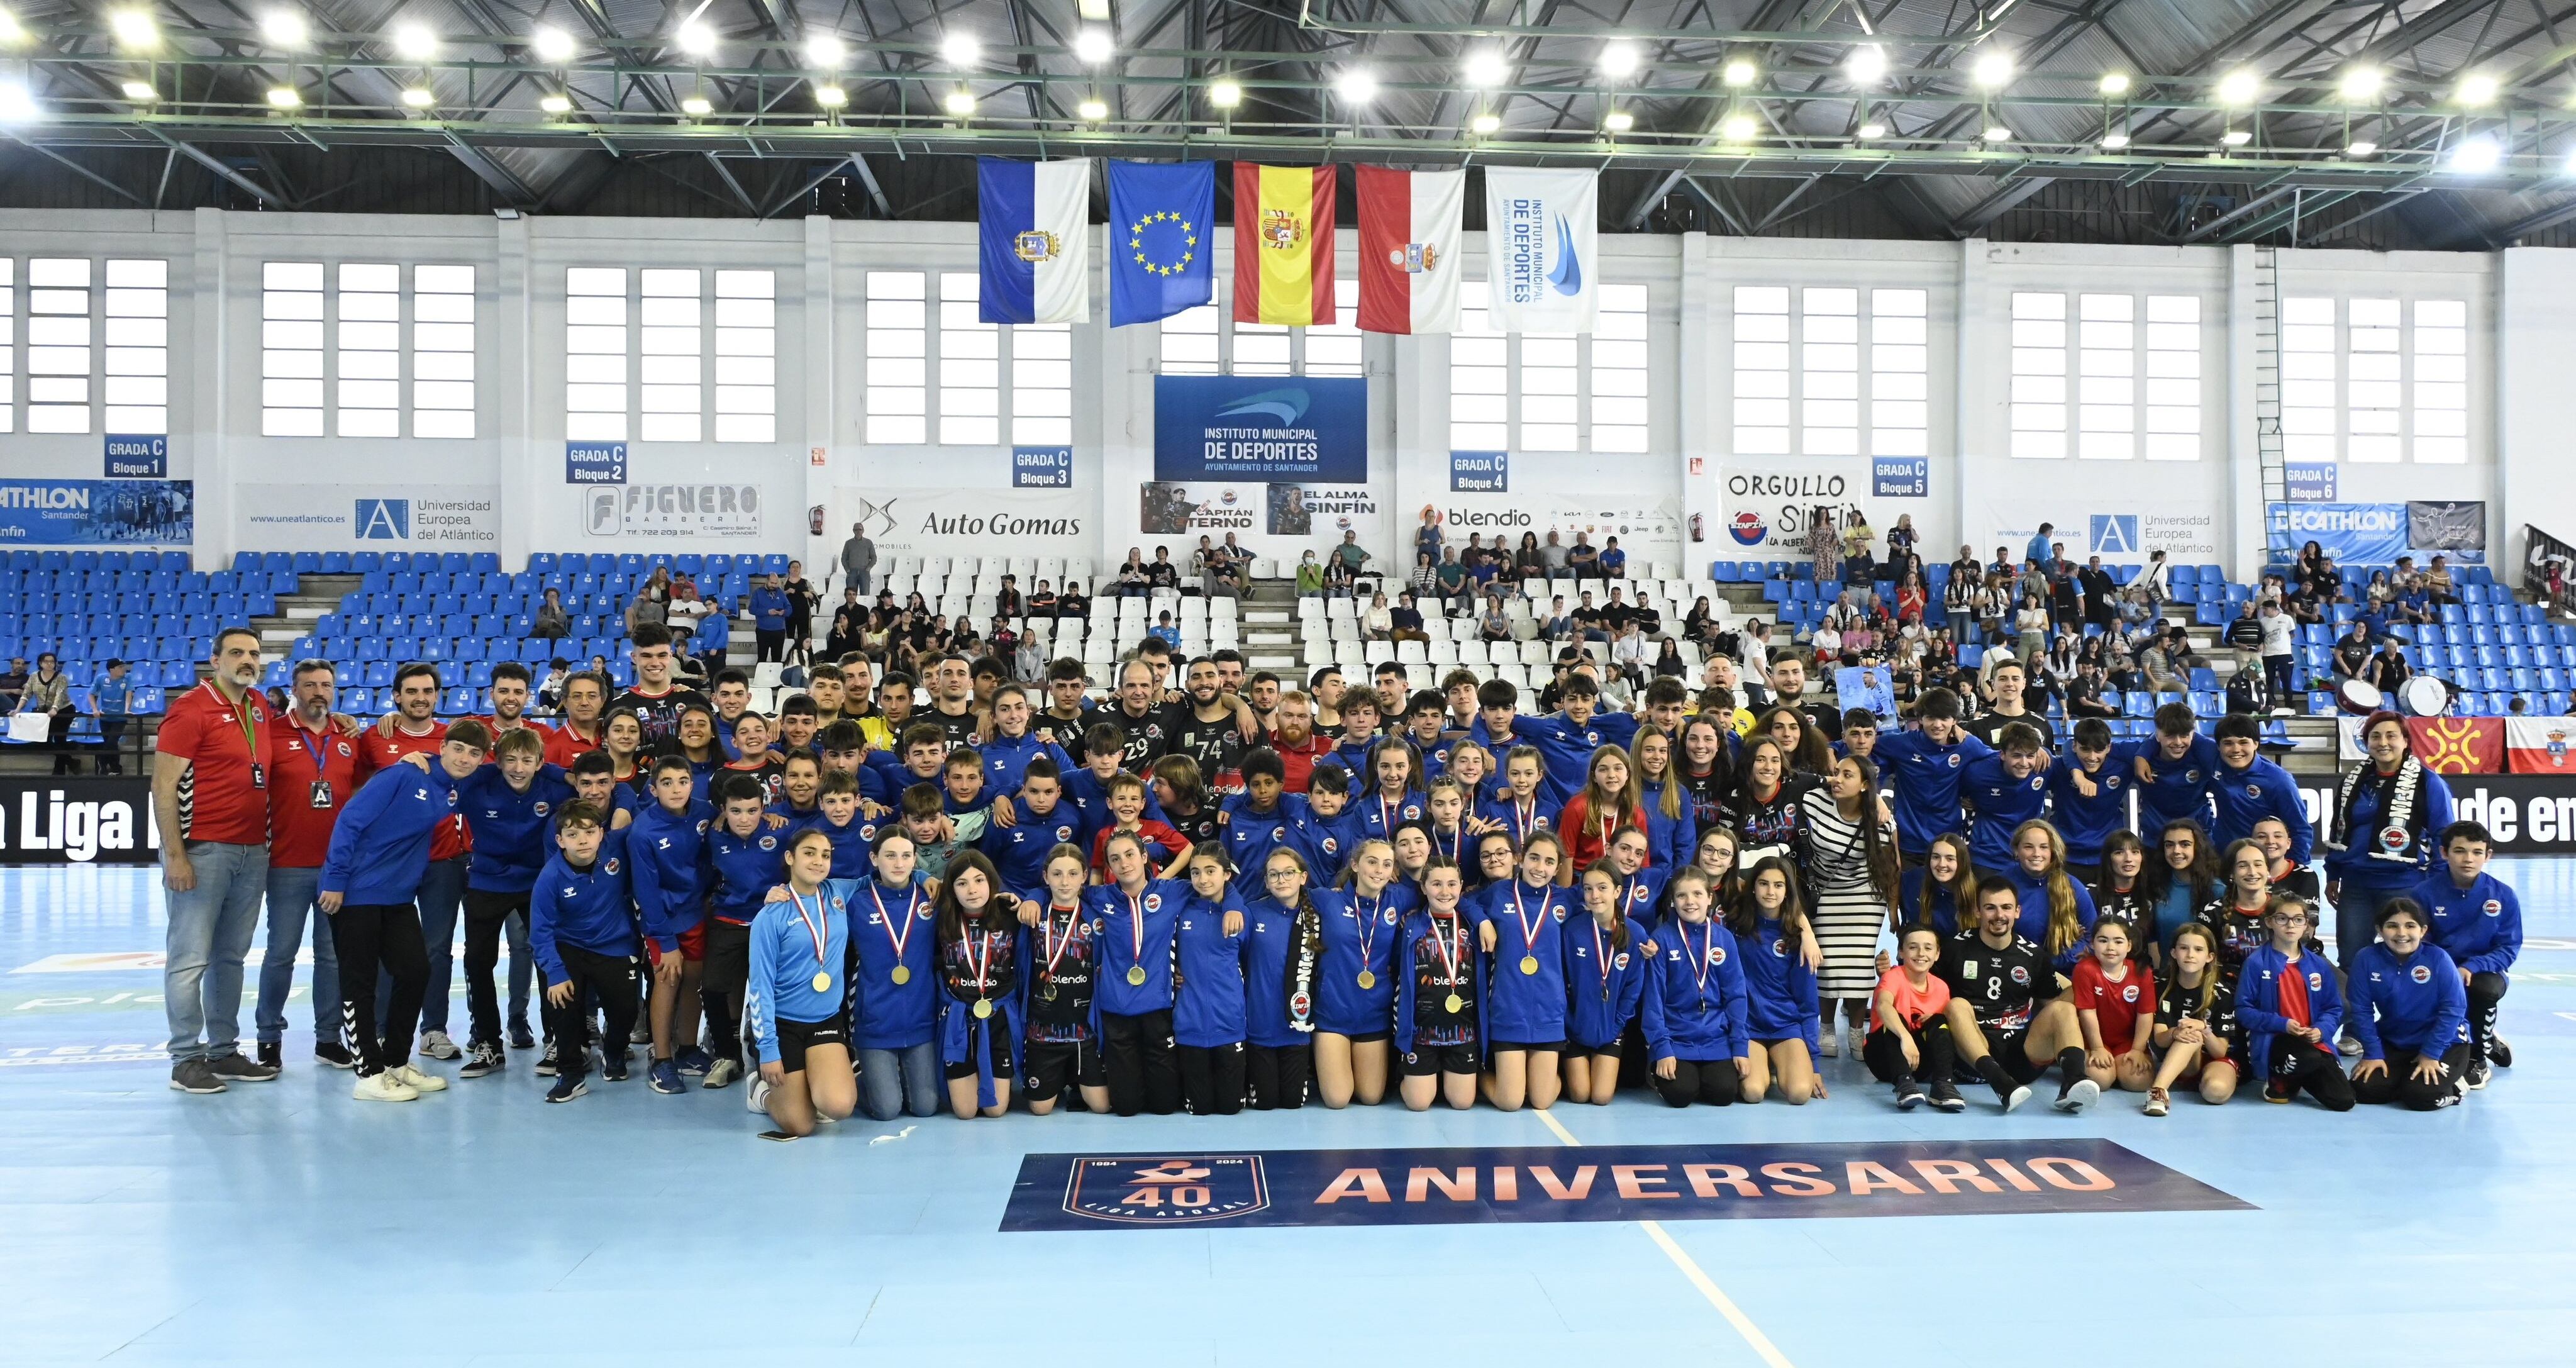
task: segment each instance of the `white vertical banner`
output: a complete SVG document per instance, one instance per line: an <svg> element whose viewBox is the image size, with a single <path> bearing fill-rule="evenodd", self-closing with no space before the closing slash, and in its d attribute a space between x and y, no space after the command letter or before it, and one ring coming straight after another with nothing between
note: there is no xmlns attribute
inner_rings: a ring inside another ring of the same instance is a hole
<svg viewBox="0 0 2576 1368"><path fill-rule="evenodd" d="M1598 297L1597 171L1587 169L1486 168L1486 241L1491 327L1504 332L1592 333Z"/></svg>

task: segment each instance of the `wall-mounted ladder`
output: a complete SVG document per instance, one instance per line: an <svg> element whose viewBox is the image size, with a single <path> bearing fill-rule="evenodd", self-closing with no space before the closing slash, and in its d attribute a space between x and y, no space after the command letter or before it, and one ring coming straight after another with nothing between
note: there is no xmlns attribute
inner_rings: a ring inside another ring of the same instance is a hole
<svg viewBox="0 0 2576 1368"><path fill-rule="evenodd" d="M2280 294L2276 248L2259 245L2253 249L2254 415L2262 504L2260 510L2269 564L2290 562L2296 549L2285 521L2274 512L2288 501L2289 492L2282 421Z"/></svg>

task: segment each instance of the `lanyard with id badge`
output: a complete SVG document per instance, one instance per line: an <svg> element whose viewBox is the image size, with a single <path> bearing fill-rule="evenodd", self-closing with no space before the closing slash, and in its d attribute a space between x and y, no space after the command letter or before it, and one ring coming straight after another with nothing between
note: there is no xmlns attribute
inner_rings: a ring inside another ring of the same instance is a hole
<svg viewBox="0 0 2576 1368"><path fill-rule="evenodd" d="M316 775L310 786L309 806L318 810L327 810L335 807L335 798L332 785L327 776L326 751L313 733L299 725L293 725L297 738L313 761Z"/></svg>

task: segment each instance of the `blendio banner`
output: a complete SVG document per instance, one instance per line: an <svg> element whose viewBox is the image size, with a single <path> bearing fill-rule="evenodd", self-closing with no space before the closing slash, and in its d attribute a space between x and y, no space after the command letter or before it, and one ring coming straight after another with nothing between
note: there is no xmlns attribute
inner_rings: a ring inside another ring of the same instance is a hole
<svg viewBox="0 0 2576 1368"><path fill-rule="evenodd" d="M1574 1148L1448 1148L1026 1156L1000 1226L1003 1232L1725 1219L2250 1210L2251 1204L2105 1140L2067 1139L1911 1143L1639 1145Z"/></svg>

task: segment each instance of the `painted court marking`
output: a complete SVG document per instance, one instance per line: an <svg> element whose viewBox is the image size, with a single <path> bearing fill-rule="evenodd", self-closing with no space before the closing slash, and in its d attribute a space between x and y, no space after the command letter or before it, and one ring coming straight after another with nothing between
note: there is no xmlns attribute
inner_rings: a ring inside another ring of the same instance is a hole
<svg viewBox="0 0 2576 1368"><path fill-rule="evenodd" d="M1636 1223L1770 1368L1794 1368L1793 1364L1762 1331L1667 1232L1660 1221L1646 1220ZM1583 1144L1548 1110L1532 1111L1566 1146L1581 1148Z"/></svg>

